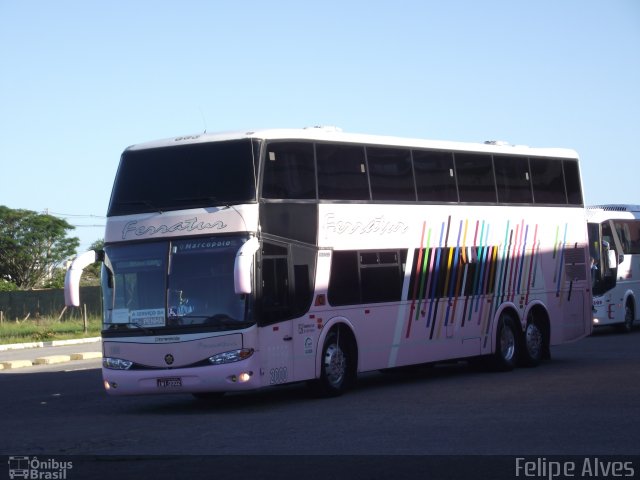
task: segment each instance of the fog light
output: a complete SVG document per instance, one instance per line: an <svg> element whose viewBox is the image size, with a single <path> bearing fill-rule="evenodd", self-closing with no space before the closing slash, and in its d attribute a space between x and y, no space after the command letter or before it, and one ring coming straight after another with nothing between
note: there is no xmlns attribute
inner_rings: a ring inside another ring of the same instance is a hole
<svg viewBox="0 0 640 480"><path fill-rule="evenodd" d="M242 383L246 382L250 380L253 373L254 372L242 372L239 376L238 378L241 383Z"/></svg>
<svg viewBox="0 0 640 480"><path fill-rule="evenodd" d="M104 386L105 390L116 389L118 386L119 385L115 382L110 382L106 380L104 382Z"/></svg>
<svg viewBox="0 0 640 480"><path fill-rule="evenodd" d="M599 324L599 319L595 318L593 318L593 324Z"/></svg>

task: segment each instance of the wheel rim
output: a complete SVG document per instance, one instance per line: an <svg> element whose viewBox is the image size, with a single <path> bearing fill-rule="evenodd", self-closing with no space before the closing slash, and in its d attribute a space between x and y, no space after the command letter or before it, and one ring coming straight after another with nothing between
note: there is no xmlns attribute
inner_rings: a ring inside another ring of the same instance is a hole
<svg viewBox="0 0 640 480"><path fill-rule="evenodd" d="M528 354L531 358L536 359L540 357L541 353L543 340L541 331L535 323L530 323L527 327L525 334L525 341Z"/></svg>
<svg viewBox="0 0 640 480"><path fill-rule="evenodd" d="M506 361L510 361L513 359L515 351L515 338L514 334L512 330L508 324L504 324L501 332L500 339L500 347L502 358Z"/></svg>
<svg viewBox="0 0 640 480"><path fill-rule="evenodd" d="M337 344L332 344L327 346L324 357L324 363L326 379L332 387L338 387L343 383L346 372L346 360L343 352Z"/></svg>

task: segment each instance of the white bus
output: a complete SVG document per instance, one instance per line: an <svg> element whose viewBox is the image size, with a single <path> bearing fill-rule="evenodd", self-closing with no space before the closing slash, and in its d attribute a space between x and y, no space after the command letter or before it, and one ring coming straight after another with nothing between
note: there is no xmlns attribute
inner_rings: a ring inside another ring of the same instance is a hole
<svg viewBox="0 0 640 480"><path fill-rule="evenodd" d="M538 149L492 142L477 144L419 140L344 133L337 128L315 128L185 136L130 147L123 151L108 210L104 251L81 254L67 273L67 304L78 305L78 282L83 266L101 260L104 305L103 346L104 388L113 395L187 392L198 396L306 381L322 395L337 395L352 385L358 373L453 359L486 357L502 370L519 364L532 366L549 356L549 347L591 334L591 301L586 222L577 153L564 149Z"/></svg>
<svg viewBox="0 0 640 480"><path fill-rule="evenodd" d="M601 205L587 207L589 244L592 268L593 312L593 326L616 325L622 332L631 332L634 323L639 319L638 298L640 294L640 205Z"/></svg>

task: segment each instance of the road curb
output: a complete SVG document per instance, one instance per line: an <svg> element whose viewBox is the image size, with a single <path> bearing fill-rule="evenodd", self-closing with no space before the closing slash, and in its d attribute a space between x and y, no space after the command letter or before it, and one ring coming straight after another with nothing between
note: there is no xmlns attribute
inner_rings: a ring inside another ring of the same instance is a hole
<svg viewBox="0 0 640 480"><path fill-rule="evenodd" d="M86 360L102 358L102 352L88 351L86 352L81 352L68 355L54 355L39 357L32 360L8 360L0 362L0 371L12 370L36 366L60 364L61 363L67 363L79 360Z"/></svg>
<svg viewBox="0 0 640 480"><path fill-rule="evenodd" d="M33 360L33 365L50 365L54 364L65 363L71 361L71 355L52 355L50 356L39 357Z"/></svg>
<svg viewBox="0 0 640 480"><path fill-rule="evenodd" d="M13 344L6 344L0 345L0 353L5 352L27 350L34 350L32 358L28 359L14 360L0 360L0 371L5 371L29 367L55 364L71 362L77 360L81 360L98 359L102 357L100 341L101 337L88 337L84 338L65 340L59 340L40 342L32 342ZM41 352L38 356L38 349L48 347L57 347L79 345L84 345L88 345L87 351L61 355L45 355ZM95 347L89 345L95 343L99 343Z"/></svg>
<svg viewBox="0 0 640 480"><path fill-rule="evenodd" d="M82 352L78 353L74 353L69 356L71 356L71 360L80 360L97 359L102 358L102 353L100 352Z"/></svg>
<svg viewBox="0 0 640 480"><path fill-rule="evenodd" d="M74 345L97 342L102 339L99 337L89 337L87 338L64 340L58 340L42 342L32 342L12 344L6 344L0 345L0 352L4 351L17 350L36 348L40 348L56 346L61 346Z"/></svg>
<svg viewBox="0 0 640 480"><path fill-rule="evenodd" d="M31 360L11 360L9 361L5 361L0 364L1 365L3 370L7 370L21 368L29 367L33 366L33 364Z"/></svg>

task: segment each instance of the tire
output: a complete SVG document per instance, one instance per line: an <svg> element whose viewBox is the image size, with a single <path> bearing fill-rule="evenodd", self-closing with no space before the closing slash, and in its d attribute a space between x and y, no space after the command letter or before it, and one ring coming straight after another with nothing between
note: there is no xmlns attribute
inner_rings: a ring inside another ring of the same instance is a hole
<svg viewBox="0 0 640 480"><path fill-rule="evenodd" d="M318 396L325 397L333 397L341 395L351 386L355 377L355 357L352 352L355 350L351 347L349 337L343 333L341 336L338 330L332 330L326 337L322 351L321 369L320 378L310 383L313 392Z"/></svg>
<svg viewBox="0 0 640 480"><path fill-rule="evenodd" d="M546 343L544 330L539 321L534 318L530 318L525 330L520 355L519 364L526 367L534 367L538 366L545 355L546 347Z"/></svg>
<svg viewBox="0 0 640 480"><path fill-rule="evenodd" d="M625 307L625 315L624 322L619 326L619 330L624 333L630 333L633 328L634 316L634 312L632 308L628 302Z"/></svg>
<svg viewBox="0 0 640 480"><path fill-rule="evenodd" d="M511 371L516 365L520 349L519 330L513 317L508 313L502 313L498 321L498 326L496 336L496 348L492 359L492 363L495 370L500 371Z"/></svg>

